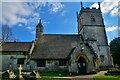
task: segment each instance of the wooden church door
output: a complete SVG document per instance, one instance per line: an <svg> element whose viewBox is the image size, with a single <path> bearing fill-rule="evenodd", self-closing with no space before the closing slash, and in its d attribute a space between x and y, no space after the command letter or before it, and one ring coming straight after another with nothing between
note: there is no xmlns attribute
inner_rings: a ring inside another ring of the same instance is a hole
<svg viewBox="0 0 120 80"><path fill-rule="evenodd" d="M77 67L78 65L78 68L79 72L78 70L79 74L86 74L86 60L82 57L81 56L78 60Z"/></svg>

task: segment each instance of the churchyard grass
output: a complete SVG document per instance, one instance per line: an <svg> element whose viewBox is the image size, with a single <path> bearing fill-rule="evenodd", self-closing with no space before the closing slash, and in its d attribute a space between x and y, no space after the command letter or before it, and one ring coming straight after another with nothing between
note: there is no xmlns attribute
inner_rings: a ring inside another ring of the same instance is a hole
<svg viewBox="0 0 120 80"><path fill-rule="evenodd" d="M42 76L59 76L63 77L66 76L70 76L70 73L64 72L39 72L39 75ZM18 72L16 70L15 75L18 75Z"/></svg>
<svg viewBox="0 0 120 80"><path fill-rule="evenodd" d="M96 80L120 80L120 76L94 76L93 79Z"/></svg>
<svg viewBox="0 0 120 80"><path fill-rule="evenodd" d="M72 79L68 79L60 78L41 78L36 80L70 80Z"/></svg>
<svg viewBox="0 0 120 80"><path fill-rule="evenodd" d="M120 80L120 76L95 76L94 75L93 80ZM40 78L36 80L72 80L68 78L69 79L59 78ZM0 79L3 80L10 80L8 79ZM48 77L49 77L49 76L48 75Z"/></svg>
<svg viewBox="0 0 120 80"><path fill-rule="evenodd" d="M36 80L70 80L72 79L67 79L55 78L41 78ZM9 79L0 79L3 80L11 80Z"/></svg>
<svg viewBox="0 0 120 80"><path fill-rule="evenodd" d="M64 76L70 76L70 74L69 73L59 72L60 73L56 72L44 72L40 73L40 76L59 76L63 77Z"/></svg>

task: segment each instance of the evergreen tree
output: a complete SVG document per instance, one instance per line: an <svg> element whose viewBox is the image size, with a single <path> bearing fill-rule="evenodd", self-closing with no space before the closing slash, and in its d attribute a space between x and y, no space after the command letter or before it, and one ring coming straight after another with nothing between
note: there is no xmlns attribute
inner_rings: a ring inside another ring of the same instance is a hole
<svg viewBox="0 0 120 80"><path fill-rule="evenodd" d="M113 39L110 43L110 51L113 57L113 60L114 64L118 64L120 67L120 37Z"/></svg>

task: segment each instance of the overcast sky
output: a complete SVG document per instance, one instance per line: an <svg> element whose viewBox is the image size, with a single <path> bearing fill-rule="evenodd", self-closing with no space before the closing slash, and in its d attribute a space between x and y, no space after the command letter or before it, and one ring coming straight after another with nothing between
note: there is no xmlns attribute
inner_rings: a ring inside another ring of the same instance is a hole
<svg viewBox="0 0 120 80"><path fill-rule="evenodd" d="M12 1L12 2L5 0L0 6L1 15L0 16L0 24L3 25L7 25L11 28L13 32L15 37L21 41L31 41L35 40L36 26L38 23L40 19L42 19L42 23L44 27L44 33L47 34L76 34L77 32L77 22L76 11L78 11L79 12L81 8L80 6L80 2L59 2L24 2L21 0L19 0L19 2ZM118 29L118 2L107 2L111 0L102 0L101 3L101 8L104 20L104 22L108 39L108 43L109 42L116 37L118 37ZM83 6L86 7L90 7L90 8L94 7L98 8L98 4L95 2L83 2Z"/></svg>

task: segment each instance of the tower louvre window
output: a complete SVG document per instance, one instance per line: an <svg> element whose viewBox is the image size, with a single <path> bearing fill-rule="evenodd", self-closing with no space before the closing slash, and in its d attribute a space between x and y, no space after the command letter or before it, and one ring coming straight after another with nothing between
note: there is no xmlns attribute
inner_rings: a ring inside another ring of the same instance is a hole
<svg viewBox="0 0 120 80"><path fill-rule="evenodd" d="M91 22L95 22L95 18L91 13L90 17L91 15Z"/></svg>

